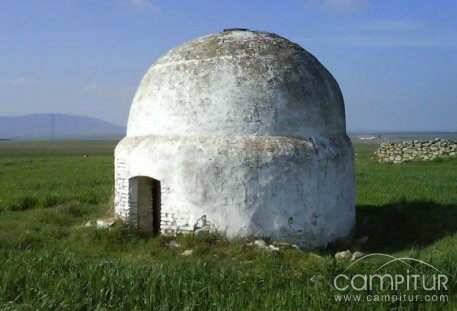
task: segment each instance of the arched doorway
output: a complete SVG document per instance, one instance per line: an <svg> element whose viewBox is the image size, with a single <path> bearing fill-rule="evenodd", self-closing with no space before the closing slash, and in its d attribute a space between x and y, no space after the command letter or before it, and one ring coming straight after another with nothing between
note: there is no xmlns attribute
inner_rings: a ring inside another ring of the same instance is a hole
<svg viewBox="0 0 457 311"><path fill-rule="evenodd" d="M137 216L137 225L138 231L147 234L158 235L160 232L160 217L161 195L161 186L160 181L149 177L141 176L130 178L130 203L133 208L136 206Z"/></svg>

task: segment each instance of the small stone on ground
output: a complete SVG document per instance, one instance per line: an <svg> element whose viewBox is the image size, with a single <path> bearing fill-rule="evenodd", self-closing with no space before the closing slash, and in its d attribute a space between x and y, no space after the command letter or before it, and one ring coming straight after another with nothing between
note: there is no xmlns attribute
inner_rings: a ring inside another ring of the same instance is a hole
<svg viewBox="0 0 457 311"><path fill-rule="evenodd" d="M114 224L115 223L115 219L100 219L96 221L97 227L99 229L107 229L111 228Z"/></svg>
<svg viewBox="0 0 457 311"><path fill-rule="evenodd" d="M178 248L180 246L178 242L176 240L172 240L166 244L169 248Z"/></svg>
<svg viewBox="0 0 457 311"><path fill-rule="evenodd" d="M340 260L350 260L352 258L352 254L350 250L346 250L346 251L337 252L335 255L335 259Z"/></svg>
<svg viewBox="0 0 457 311"><path fill-rule="evenodd" d="M362 252L358 251L357 251L353 253L351 259L351 261L354 261L358 259L363 257L365 255Z"/></svg>
<svg viewBox="0 0 457 311"><path fill-rule="evenodd" d="M192 255L193 251L194 250L189 249L191 250L186 250L180 254L183 256L188 256Z"/></svg>

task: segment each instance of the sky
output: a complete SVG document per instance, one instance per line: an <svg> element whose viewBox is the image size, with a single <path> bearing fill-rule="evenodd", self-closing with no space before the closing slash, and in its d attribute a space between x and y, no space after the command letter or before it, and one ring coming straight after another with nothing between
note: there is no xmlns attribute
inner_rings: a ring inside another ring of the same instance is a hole
<svg viewBox="0 0 457 311"><path fill-rule="evenodd" d="M348 131L457 131L457 0L382 0L310 0L284 1L254 0L217 1L104 0L0 0L0 115L22 115L32 113L63 113L95 117L121 125L126 125L130 105L141 78L157 58L180 43L207 34L235 27L269 31L279 34L299 44L314 55L334 75L342 90L345 100Z"/></svg>

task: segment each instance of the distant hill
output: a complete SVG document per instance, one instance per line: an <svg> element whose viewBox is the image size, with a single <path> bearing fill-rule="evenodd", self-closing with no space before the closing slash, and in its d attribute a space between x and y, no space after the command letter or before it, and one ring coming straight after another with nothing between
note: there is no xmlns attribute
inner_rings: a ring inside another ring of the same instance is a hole
<svg viewBox="0 0 457 311"><path fill-rule="evenodd" d="M98 139L119 138L125 136L125 128L99 119L89 117L60 114L32 114L21 116L0 116L0 139L17 139L21 140L28 139L51 139L54 132L54 139Z"/></svg>

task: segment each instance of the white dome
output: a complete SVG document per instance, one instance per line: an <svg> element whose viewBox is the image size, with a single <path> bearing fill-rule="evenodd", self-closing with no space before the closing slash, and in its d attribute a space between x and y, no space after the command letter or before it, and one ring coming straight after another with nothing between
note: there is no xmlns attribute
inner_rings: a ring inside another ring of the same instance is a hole
<svg viewBox="0 0 457 311"><path fill-rule="evenodd" d="M117 146L115 152L115 212L134 228L147 232L163 233L190 232L203 227L210 227L229 238L249 236L270 237L299 245L305 248L326 246L329 242L346 237L352 229L355 221L355 195L352 145L346 134L343 97L336 81L317 59L296 44L272 33L238 30L234 30L210 35L185 43L170 51L153 65L145 75L132 103L126 136Z"/></svg>
<svg viewBox="0 0 457 311"><path fill-rule="evenodd" d="M209 35L185 43L171 50L157 61L145 75L134 98L130 113L127 132L127 136L160 135L267 135L301 137L305 138L324 133L336 134L345 132L344 104L340 90L336 81L317 59L298 45L275 34L265 32L234 30Z"/></svg>

